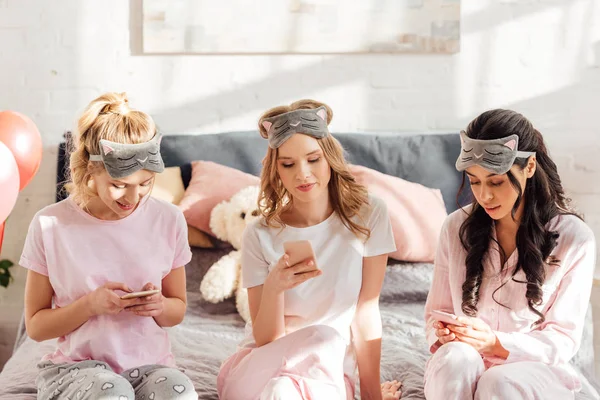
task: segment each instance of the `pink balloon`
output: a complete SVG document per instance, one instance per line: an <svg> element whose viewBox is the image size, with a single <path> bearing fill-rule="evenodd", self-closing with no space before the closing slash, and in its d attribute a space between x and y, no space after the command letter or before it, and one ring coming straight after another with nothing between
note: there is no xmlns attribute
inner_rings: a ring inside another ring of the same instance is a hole
<svg viewBox="0 0 600 400"><path fill-rule="evenodd" d="M4 222L12 210L16 202L19 191L20 183L19 173L17 164L11 151L4 143L0 142L0 224Z"/></svg>
<svg viewBox="0 0 600 400"><path fill-rule="evenodd" d="M0 111L0 142L3 142L11 151L18 166L20 179L20 190L27 186L37 172L41 163L43 148L40 134L34 122L26 116L17 112L11 111Z"/></svg>

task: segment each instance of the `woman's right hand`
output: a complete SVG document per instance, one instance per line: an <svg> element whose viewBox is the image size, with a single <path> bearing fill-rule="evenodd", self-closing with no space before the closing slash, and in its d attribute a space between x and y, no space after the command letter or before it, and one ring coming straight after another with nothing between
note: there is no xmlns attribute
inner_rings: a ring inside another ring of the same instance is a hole
<svg viewBox="0 0 600 400"><path fill-rule="evenodd" d="M90 311L93 316L106 315L116 315L128 307L140 304L142 299L138 298L123 300L114 290L119 290L125 292L132 292L132 290L123 283L113 282L108 282L87 295L88 305Z"/></svg>
<svg viewBox="0 0 600 400"><path fill-rule="evenodd" d="M277 293L281 293L297 286L308 280L318 276L322 274L322 271L316 268L313 260L311 259L303 261L294 265L289 266L289 256L285 253L278 261L274 268L270 272L264 284L264 288L275 291Z"/></svg>
<svg viewBox="0 0 600 400"><path fill-rule="evenodd" d="M435 321L433 325L434 330L435 328L435 333L441 346L449 342L456 340L456 338L455 334L450 331L445 325L445 324L439 321Z"/></svg>

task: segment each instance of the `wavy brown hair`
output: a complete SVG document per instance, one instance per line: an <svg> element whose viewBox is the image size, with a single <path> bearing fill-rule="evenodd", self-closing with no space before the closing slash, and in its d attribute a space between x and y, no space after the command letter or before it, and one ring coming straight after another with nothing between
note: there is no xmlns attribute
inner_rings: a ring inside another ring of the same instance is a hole
<svg viewBox="0 0 600 400"><path fill-rule="evenodd" d="M102 95L92 101L86 108L78 122L78 129L70 144L70 160L69 181L65 186L68 192L79 205L84 206L89 200L97 195L89 185L92 174L104 168L103 162L94 162L89 160L91 154L100 154L100 140L103 139L118 143L133 144L146 142L153 138L156 133L156 127L151 117L143 112L131 109L128 103L128 99L125 93L114 93L110 92Z"/></svg>
<svg viewBox="0 0 600 400"><path fill-rule="evenodd" d="M363 236L366 240L370 235L370 229L364 225L360 212L364 205L368 205L368 193L366 188L357 182L350 171L344 155L344 150L339 141L330 134L325 137L317 140L331 169L331 176L328 186L330 199L333 210L338 214L344 225L358 237ZM272 227L285 227L280 215L292 207L293 198L282 184L277 171L277 162L278 150L269 148L262 162L263 166L261 176L261 192L259 198L259 209L265 220L266 225ZM258 127L264 137L267 133L262 124L263 120L274 116L299 109L315 109L324 105L327 111L327 125L331 122L333 115L331 108L325 104L313 100L305 99L293 103L288 106L278 106L267 111L259 118ZM354 221L357 216L361 223Z"/></svg>
<svg viewBox="0 0 600 400"><path fill-rule="evenodd" d="M559 238L559 233L548 228L548 224L554 217L563 214L577 215L570 206L570 199L566 197L557 168L549 155L541 133L522 115L512 110L495 109L485 112L473 120L467 127L466 133L471 139L488 140L502 138L515 134L519 137L518 151L536 152L537 165L534 175L528 179L523 193L519 182L511 171L507 171L507 176L518 196L511 213L514 219L520 204L524 206L516 237L518 260L512 279L526 285L526 296L529 309L539 316L536 325L544 321L544 315L534 307L541 305L543 293L542 286L546 277L546 264L557 265L561 262L551 255ZM474 199L472 209L460 229L460 237L462 245L467 252L466 263L466 278L462 288L462 311L467 315L476 316L484 268L482 263L492 240L493 220ZM516 158L515 163L522 170L527 166L528 158ZM525 282L518 281L514 277L522 269L526 278ZM498 243L503 260L506 256ZM463 173L462 191L465 185L465 174Z"/></svg>

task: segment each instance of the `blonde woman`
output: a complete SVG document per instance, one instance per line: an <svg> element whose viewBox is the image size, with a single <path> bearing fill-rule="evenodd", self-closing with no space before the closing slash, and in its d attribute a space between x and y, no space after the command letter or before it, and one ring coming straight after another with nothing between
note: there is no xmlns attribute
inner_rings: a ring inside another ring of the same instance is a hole
<svg viewBox="0 0 600 400"><path fill-rule="evenodd" d="M248 290L251 319L247 337L239 351L224 362L218 377L219 398L230 400L277 399L354 399L355 371L358 366L362 399L398 399L400 383L380 385L381 323L378 301L386 267L387 254L396 249L385 204L373 197L369 197L365 188L356 183L349 171L340 144L328 131L333 111L324 104L310 100L302 100L287 106L277 107L266 112L259 120L259 131L270 145L263 162L259 206L262 217L247 227L243 235L242 258L243 283ZM284 254L284 242L309 240L315 255L291 266L289 254Z"/></svg>
<svg viewBox="0 0 600 400"><path fill-rule="evenodd" d="M149 197L156 173L164 169L160 151L160 137L151 118L145 113L130 109L125 94L107 93L91 102L79 120L74 150L70 159L70 196L65 200L42 209L31 222L20 264L28 269L25 297L26 328L29 336L37 341L59 338L57 348L40 362L37 383L39 400L84 399L198 399L193 384L175 365L167 333L163 328L179 324L183 319L186 307L185 274L183 266L191 259L191 252L187 240L187 228L183 215L175 206ZM154 290L158 293L130 299L121 299L128 292Z"/></svg>

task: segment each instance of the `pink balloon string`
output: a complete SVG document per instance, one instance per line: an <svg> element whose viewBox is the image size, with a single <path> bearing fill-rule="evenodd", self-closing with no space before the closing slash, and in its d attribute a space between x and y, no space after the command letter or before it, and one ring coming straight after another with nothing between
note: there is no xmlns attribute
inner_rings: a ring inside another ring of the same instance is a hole
<svg viewBox="0 0 600 400"><path fill-rule="evenodd" d="M0 253L1 255L3 240L4 236L5 222L2 222L0 225Z"/></svg>

